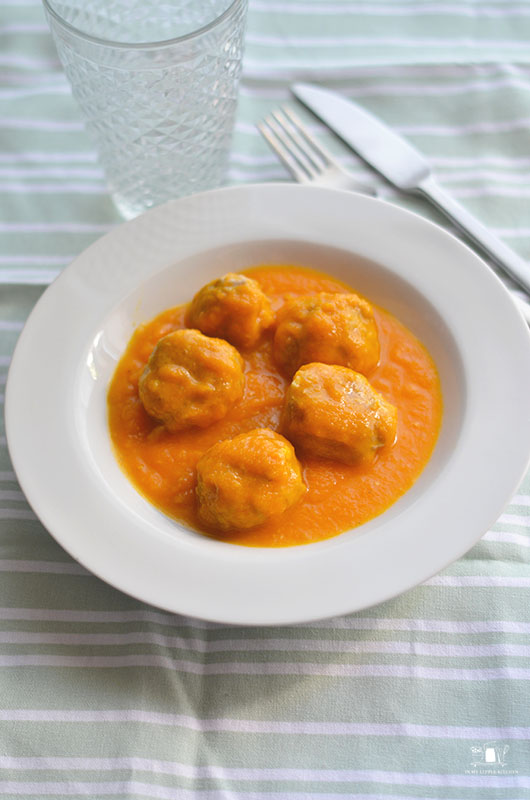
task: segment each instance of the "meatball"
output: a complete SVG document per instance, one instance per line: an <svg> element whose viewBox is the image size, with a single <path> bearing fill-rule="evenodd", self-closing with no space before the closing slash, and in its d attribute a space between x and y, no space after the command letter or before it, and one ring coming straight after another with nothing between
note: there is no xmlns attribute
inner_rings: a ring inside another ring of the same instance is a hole
<svg viewBox="0 0 530 800"><path fill-rule="evenodd" d="M292 376L301 365L312 362L342 365L367 375L378 363L380 351L378 334L371 304L354 293L346 294L320 293L312 296L301 296L287 302L279 313L273 348L274 359L279 369L288 376Z"/></svg>
<svg viewBox="0 0 530 800"><path fill-rule="evenodd" d="M370 464L379 448L393 443L396 435L397 421L397 409L374 389L364 376L346 367L312 362L300 368L295 375L291 384L287 390L281 428L283 432L301 452L318 457L331 459L348 464Z"/></svg>
<svg viewBox="0 0 530 800"><path fill-rule="evenodd" d="M225 341L205 336L199 331L191 329L181 329L168 334L158 341L139 380L139 393L141 401L148 414L164 423L168 430L175 432L196 426L204 428L224 417L233 404L241 398L244 388L243 361L237 350Z"/></svg>
<svg viewBox="0 0 530 800"><path fill-rule="evenodd" d="M252 528L282 513L300 499L306 488L302 478L301 469L292 446L284 437L266 428L240 434L232 439L219 442L209 449L200 459L197 466L197 492L200 519L209 527L222 530Z"/></svg>
<svg viewBox="0 0 530 800"><path fill-rule="evenodd" d="M204 286L193 298L187 316L187 324L202 331L206 335L215 336L225 339L238 348L247 349L254 347L264 331L272 324L274 317L269 301L256 281L241 274L230 273Z"/></svg>

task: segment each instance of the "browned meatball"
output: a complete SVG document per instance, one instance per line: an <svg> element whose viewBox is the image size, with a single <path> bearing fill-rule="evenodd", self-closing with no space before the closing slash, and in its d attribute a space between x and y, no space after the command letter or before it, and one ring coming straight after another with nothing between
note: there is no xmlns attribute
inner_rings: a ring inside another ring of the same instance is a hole
<svg viewBox="0 0 530 800"><path fill-rule="evenodd" d="M268 299L256 281L241 274L230 273L204 286L193 298L187 316L187 324L200 330L207 335L223 338L242 349L249 349L256 345L265 329L271 326L274 317Z"/></svg>
<svg viewBox="0 0 530 800"><path fill-rule="evenodd" d="M244 388L243 361L237 350L224 340L207 337L197 330L187 329L175 331L161 338L155 347L139 380L139 392L141 401L148 414L163 422L169 431L181 431L194 426L206 427L225 416L231 406L241 398Z"/></svg>
<svg viewBox="0 0 530 800"><path fill-rule="evenodd" d="M301 452L318 457L331 459L350 464L361 463L368 464L373 460L379 448L393 443L396 435L397 421L397 409L374 389L364 376L346 367L316 363L312 363L299 368L287 392L282 420L282 431Z"/></svg>
<svg viewBox="0 0 530 800"><path fill-rule="evenodd" d="M263 428L238 435L232 439L219 442L209 449L199 460L197 468L197 492L200 519L208 526L220 530L252 528L282 513L299 500L306 488L302 480L301 469L292 446L285 438L269 429Z"/></svg>
<svg viewBox="0 0 530 800"><path fill-rule="evenodd" d="M356 294L342 294L320 293L312 296L302 296L287 302L279 313L274 340L274 359L280 370L290 377L305 363L316 362L346 366L367 375L378 363L380 351L378 333L371 305Z"/></svg>

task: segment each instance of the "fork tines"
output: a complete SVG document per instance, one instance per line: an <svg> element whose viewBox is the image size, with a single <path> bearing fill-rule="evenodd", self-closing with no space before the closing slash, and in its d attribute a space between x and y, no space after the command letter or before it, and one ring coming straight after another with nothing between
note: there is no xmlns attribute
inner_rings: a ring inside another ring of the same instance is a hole
<svg viewBox="0 0 530 800"><path fill-rule="evenodd" d="M283 106L280 110L275 110L258 125L259 130L272 148L298 181L303 182L316 179L326 169L336 163L332 156L319 144L313 139L304 125L295 113L287 107Z"/></svg>

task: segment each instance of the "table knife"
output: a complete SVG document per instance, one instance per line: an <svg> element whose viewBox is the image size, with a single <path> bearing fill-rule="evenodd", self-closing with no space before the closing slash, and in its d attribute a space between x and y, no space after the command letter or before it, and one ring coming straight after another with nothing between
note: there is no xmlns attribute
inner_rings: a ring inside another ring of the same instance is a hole
<svg viewBox="0 0 530 800"><path fill-rule="evenodd" d="M357 104L335 92L305 83L295 83L291 88L294 95L321 119L368 163L399 189L405 192L414 192L424 196L449 218L467 236L488 255L495 264L530 295L530 266L509 247L493 234L469 212L440 187L433 176L427 160L407 141L388 127L380 120Z"/></svg>

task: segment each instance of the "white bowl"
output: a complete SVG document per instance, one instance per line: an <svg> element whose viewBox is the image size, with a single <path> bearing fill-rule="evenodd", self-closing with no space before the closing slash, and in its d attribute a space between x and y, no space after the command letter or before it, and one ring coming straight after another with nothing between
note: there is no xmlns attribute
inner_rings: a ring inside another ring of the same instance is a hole
<svg viewBox="0 0 530 800"><path fill-rule="evenodd" d="M134 597L170 611L221 622L247 624L284 624L333 616L371 606L417 585L465 553L495 521L525 473L530 453L530 335L504 286L473 252L451 235L420 217L376 199L342 191L285 184L267 184L216 190L171 202L113 230L82 253L42 295L20 337L8 376L6 407L8 445L19 481L35 512L58 542L77 560L106 581ZM254 264L292 262L316 268L341 279L394 314L424 342L438 366L444 398L444 419L435 452L416 484L386 512L358 528L319 543L283 549L247 548L211 540L168 518L140 496L117 465L108 436L105 396L112 373L136 325L170 306L188 301L201 285L228 270L239 270Z"/></svg>

